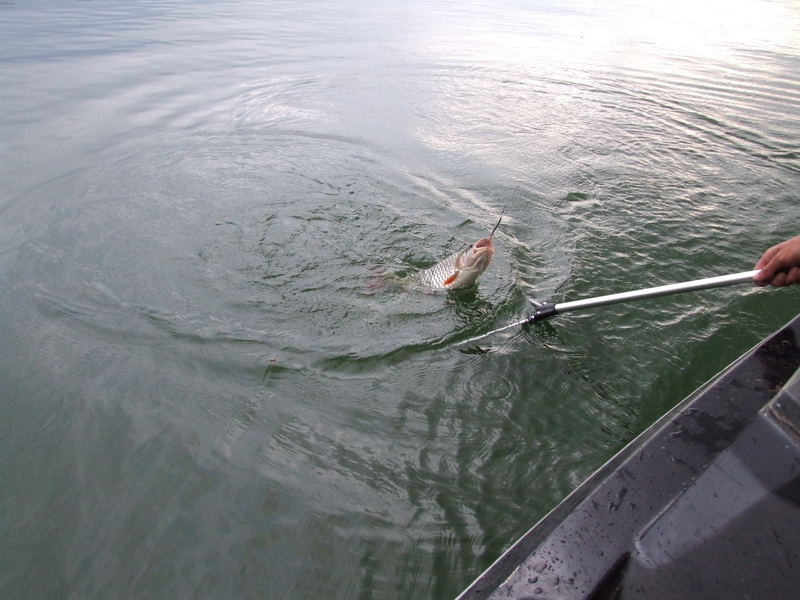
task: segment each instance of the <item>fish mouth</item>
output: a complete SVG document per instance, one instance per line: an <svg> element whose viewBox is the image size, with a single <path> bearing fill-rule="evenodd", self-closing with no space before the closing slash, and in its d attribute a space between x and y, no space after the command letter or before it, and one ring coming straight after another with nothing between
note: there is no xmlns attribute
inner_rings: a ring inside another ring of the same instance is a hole
<svg viewBox="0 0 800 600"><path fill-rule="evenodd" d="M487 238L482 238L475 243L474 246L475 249L484 249L484 248L493 250L493 243L491 237L485 237Z"/></svg>
<svg viewBox="0 0 800 600"><path fill-rule="evenodd" d="M481 238L472 246L471 251L472 256L469 262L472 268L478 268L484 271L488 266L494 253L494 248L491 236L489 237Z"/></svg>
<svg viewBox="0 0 800 600"><path fill-rule="evenodd" d="M484 240L481 240L475 244L472 254L469 259L461 268L465 268L483 271L487 268L491 260L494 250L490 240L483 244Z"/></svg>

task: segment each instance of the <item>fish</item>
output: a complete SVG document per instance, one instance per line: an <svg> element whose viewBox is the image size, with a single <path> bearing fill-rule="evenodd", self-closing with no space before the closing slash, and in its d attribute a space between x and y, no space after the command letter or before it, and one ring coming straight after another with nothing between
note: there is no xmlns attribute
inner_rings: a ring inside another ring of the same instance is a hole
<svg viewBox="0 0 800 600"><path fill-rule="evenodd" d="M473 285L489 265L494 254L493 236L503 218L503 210L497 223L491 231L489 236L481 238L466 248L453 254L435 265L419 272L416 278L424 285L432 289L461 289Z"/></svg>

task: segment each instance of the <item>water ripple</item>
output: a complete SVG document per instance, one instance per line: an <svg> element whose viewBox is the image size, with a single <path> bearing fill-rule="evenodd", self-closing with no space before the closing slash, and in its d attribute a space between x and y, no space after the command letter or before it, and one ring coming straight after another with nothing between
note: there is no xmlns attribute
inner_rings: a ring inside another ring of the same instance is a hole
<svg viewBox="0 0 800 600"><path fill-rule="evenodd" d="M0 476L10 483L0 500L8 524L0 548L3 594L15 597L317 597L452 598L518 536L656 417L797 310L793 291L729 289L575 313L461 344L527 314L527 298L568 300L748 269L764 248L798 231L798 68L795 7L780 1L721 5L679 1L664 8L619 3L567 2L554 6L496 2L270 2L56 3L0 4L3 33L0 220ZM443 295L405 288L404 278L484 235L505 206L494 262L474 289Z"/></svg>

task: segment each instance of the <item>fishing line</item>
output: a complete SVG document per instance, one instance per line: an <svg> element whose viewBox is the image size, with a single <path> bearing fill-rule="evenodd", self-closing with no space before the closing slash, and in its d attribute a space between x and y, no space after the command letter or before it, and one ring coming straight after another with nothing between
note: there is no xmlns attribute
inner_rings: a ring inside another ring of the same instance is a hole
<svg viewBox="0 0 800 600"><path fill-rule="evenodd" d="M599 0L595 0L594 4L586 21L582 32L578 40L573 48L572 56L574 57L577 48L581 43L588 28L588 26L599 3Z"/></svg>
<svg viewBox="0 0 800 600"><path fill-rule="evenodd" d="M595 0L595 2L584 26L584 28L579 39L579 43L583 38L590 22L592 18L596 8L599 3L599 0Z"/></svg>
<svg viewBox="0 0 800 600"><path fill-rule="evenodd" d="M530 318L530 317L523 320L512 323L485 333L456 343L455 346L461 346L481 340L500 332L520 326L528 323Z"/></svg>

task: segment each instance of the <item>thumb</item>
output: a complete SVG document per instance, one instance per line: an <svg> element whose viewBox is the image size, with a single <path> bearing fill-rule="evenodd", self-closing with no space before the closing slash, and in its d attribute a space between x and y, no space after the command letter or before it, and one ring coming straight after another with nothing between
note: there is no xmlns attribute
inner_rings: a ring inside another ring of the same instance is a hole
<svg viewBox="0 0 800 600"><path fill-rule="evenodd" d="M776 258L772 258L760 267L756 264L756 268L761 270L755 277L756 282L761 283L767 283L782 269L782 262Z"/></svg>
<svg viewBox="0 0 800 600"><path fill-rule="evenodd" d="M756 282L768 282L774 275L778 271L777 262L774 258L776 252L774 248L769 248L755 265L754 269L759 271L754 278Z"/></svg>

